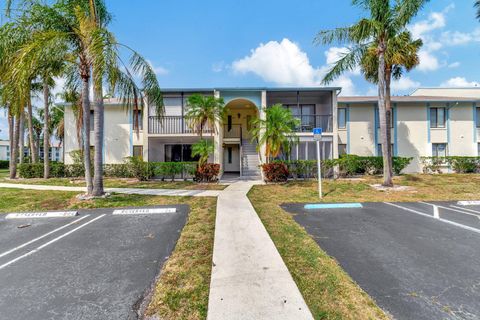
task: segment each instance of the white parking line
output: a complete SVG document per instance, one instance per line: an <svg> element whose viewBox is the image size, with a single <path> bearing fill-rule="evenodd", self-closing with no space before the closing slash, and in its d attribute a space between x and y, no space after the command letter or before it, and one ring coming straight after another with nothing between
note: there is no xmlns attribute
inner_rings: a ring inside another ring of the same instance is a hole
<svg viewBox="0 0 480 320"><path fill-rule="evenodd" d="M107 214L103 214L83 224L76 228L71 230L44 244L35 249L28 252L27 253L7 262L6 264L0 265L0 270L1 270L14 263L39 251L44 248L57 241L63 238L84 227L104 217Z"/></svg>
<svg viewBox="0 0 480 320"><path fill-rule="evenodd" d="M466 209L462 208L458 208L462 210L462 211L456 209L443 206L439 205L435 205L430 203L424 202L419 202L421 203L429 205L436 206L443 209L452 211L462 213L468 215L473 216L478 218L479 216L477 214L473 214L468 212L465 212Z"/></svg>
<svg viewBox="0 0 480 320"><path fill-rule="evenodd" d="M460 209L466 211L477 213L476 216L478 216L480 220L480 212L480 211L475 210L461 207L453 206L455 205L449 205L453 208Z"/></svg>
<svg viewBox="0 0 480 320"><path fill-rule="evenodd" d="M399 208L413 213L433 219L462 228L480 234L480 229L475 228L471 227L458 223L448 220L442 218L438 218L438 219L431 215L412 209L395 204L394 203L384 202L385 204Z"/></svg>
<svg viewBox="0 0 480 320"><path fill-rule="evenodd" d="M1 258L11 253L31 244L40 240L52 234L61 230L86 218L90 216L91 215L86 215L78 219L63 226L53 230L43 235L38 237L12 249L0 254L0 258Z"/></svg>
<svg viewBox="0 0 480 320"><path fill-rule="evenodd" d="M175 213L177 209L173 207L171 208L150 208L130 209L121 209L115 210L113 211L113 215L135 215L154 214Z"/></svg>

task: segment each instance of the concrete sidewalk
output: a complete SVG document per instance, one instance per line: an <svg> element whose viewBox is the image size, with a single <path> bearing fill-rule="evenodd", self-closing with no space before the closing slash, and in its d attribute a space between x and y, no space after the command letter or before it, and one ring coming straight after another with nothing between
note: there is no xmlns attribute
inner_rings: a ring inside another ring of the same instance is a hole
<svg viewBox="0 0 480 320"><path fill-rule="evenodd" d="M239 181L226 188L218 197L212 274L209 299L208 314L208 320L241 319L313 319L311 314L303 298L276 248L246 195L255 182L249 181Z"/></svg>
<svg viewBox="0 0 480 320"><path fill-rule="evenodd" d="M205 197L217 197L223 190L192 190L170 189L154 189L132 188L105 188L105 192L111 193L132 194L144 195L163 196L182 196ZM55 186L41 185L15 184L4 183L0 183L0 188L5 188L26 189L33 190L56 191L63 191L86 192L86 187Z"/></svg>

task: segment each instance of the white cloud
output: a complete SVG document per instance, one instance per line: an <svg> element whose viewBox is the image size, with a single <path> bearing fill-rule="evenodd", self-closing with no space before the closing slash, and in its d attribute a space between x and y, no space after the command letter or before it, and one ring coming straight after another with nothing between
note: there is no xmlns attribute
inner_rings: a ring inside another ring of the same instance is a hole
<svg viewBox="0 0 480 320"><path fill-rule="evenodd" d="M448 65L448 68L456 68L460 66L461 65L460 62L456 61L457 62L454 62Z"/></svg>
<svg viewBox="0 0 480 320"><path fill-rule="evenodd" d="M419 51L419 55L420 63L417 68L421 71L433 71L439 69L441 65L436 56L432 54L432 52L423 49Z"/></svg>
<svg viewBox="0 0 480 320"><path fill-rule="evenodd" d="M392 82L391 87L393 91L405 91L420 87L420 83L411 79L411 78L405 76L399 79Z"/></svg>
<svg viewBox="0 0 480 320"><path fill-rule="evenodd" d="M455 5L452 3L445 8L440 12L431 12L427 19L419 21L411 25L409 28L414 38L423 38L426 34L438 29L445 27L446 21L445 15L451 10L455 8Z"/></svg>
<svg viewBox="0 0 480 320"><path fill-rule="evenodd" d="M261 44L256 48L251 51L250 55L233 62L231 67L234 73L241 74L253 73L260 77L265 81L281 85L310 86L320 86L323 78L330 65L336 61L345 48L331 48L325 52L326 60L326 65L319 67L315 67L311 65L308 55L295 43L290 40L285 38L281 42L275 41L271 41L265 44ZM350 77L355 72L350 72L341 76L329 85L334 86L342 86L342 94L351 95L355 94L355 86Z"/></svg>
<svg viewBox="0 0 480 320"><path fill-rule="evenodd" d="M468 44L474 42L479 42L480 40L480 28L477 28L471 32L450 31L446 31L442 33L441 37L444 42L448 45L453 46Z"/></svg>
<svg viewBox="0 0 480 320"><path fill-rule="evenodd" d="M147 60L147 61L156 75L165 75L169 73L169 70L161 66L155 66L151 60Z"/></svg>
<svg viewBox="0 0 480 320"><path fill-rule="evenodd" d="M444 87L476 87L480 86L480 83L475 81L467 81L467 79L463 77L454 77L440 84L442 85L439 86Z"/></svg>

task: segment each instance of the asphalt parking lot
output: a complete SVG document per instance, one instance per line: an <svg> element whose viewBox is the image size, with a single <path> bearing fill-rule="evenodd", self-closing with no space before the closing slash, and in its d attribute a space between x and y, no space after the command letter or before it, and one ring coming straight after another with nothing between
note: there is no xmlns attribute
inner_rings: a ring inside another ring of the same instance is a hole
<svg viewBox="0 0 480 320"><path fill-rule="evenodd" d="M363 208L328 208L309 210L305 209L303 204L286 204L281 207L293 214L294 219L302 226L329 255L335 258L349 275L377 302L380 307L396 319L480 319L480 206L462 206L452 202L436 203L436 208L430 203L370 203L362 204Z"/></svg>
<svg viewBox="0 0 480 320"><path fill-rule="evenodd" d="M37 320L50 319L136 319L138 310L144 297L149 291L164 262L172 252L187 218L188 205L176 205L167 208L175 208L174 212L125 211L117 215L112 214L114 209L80 210L78 216L65 218L5 219L6 215L0 216L0 319L33 319Z"/></svg>

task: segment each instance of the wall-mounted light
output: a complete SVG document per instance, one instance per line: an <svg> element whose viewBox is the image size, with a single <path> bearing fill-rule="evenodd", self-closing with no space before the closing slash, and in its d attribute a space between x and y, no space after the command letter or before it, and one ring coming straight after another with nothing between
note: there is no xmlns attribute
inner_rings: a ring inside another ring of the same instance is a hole
<svg viewBox="0 0 480 320"><path fill-rule="evenodd" d="M241 114L239 113L237 115L239 120L241 118Z"/></svg>

